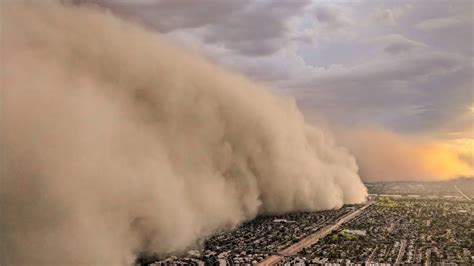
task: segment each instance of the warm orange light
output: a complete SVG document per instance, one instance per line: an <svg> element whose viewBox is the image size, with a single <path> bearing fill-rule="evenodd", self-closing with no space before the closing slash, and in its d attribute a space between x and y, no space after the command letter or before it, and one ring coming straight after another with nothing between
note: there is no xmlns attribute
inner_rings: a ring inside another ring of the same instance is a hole
<svg viewBox="0 0 474 266"><path fill-rule="evenodd" d="M474 113L474 102L472 105L468 107L468 110L472 113Z"/></svg>
<svg viewBox="0 0 474 266"><path fill-rule="evenodd" d="M463 140L456 140L455 142L439 144L433 144L427 145L423 151L423 162L427 170L434 172L441 180L458 176L474 175L472 150L474 149L474 140L470 139L465 139Z"/></svg>

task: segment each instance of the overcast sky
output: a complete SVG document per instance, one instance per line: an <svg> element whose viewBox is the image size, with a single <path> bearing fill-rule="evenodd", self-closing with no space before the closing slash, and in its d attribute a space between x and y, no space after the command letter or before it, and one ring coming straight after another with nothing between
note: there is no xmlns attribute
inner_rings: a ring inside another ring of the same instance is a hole
<svg viewBox="0 0 474 266"><path fill-rule="evenodd" d="M322 1L204 0L196 1L178 0L139 0L135 1L115 0L100 0L100 4L116 13L139 22L151 29L165 34L175 41L200 52L221 64L244 73L254 79L266 83L274 90L294 97L303 111L308 116L316 112L323 113L329 120L346 125L371 125L387 127L398 132L431 135L444 138L472 138L474 118L473 92L474 48L473 18L474 10L474 1L467 0L371 1Z"/></svg>

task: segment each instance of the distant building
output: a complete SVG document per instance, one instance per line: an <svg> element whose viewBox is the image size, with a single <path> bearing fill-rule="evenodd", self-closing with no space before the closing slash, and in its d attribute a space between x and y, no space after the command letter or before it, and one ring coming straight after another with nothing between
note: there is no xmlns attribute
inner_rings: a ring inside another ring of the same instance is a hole
<svg viewBox="0 0 474 266"><path fill-rule="evenodd" d="M345 229L343 230L342 231L342 232L351 234L355 235L359 235L364 236L366 235L366 231L364 230L357 230Z"/></svg>

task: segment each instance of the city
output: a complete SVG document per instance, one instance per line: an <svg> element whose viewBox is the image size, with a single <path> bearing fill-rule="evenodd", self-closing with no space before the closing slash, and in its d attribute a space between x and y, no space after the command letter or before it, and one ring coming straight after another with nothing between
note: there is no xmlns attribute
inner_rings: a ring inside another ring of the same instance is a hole
<svg viewBox="0 0 474 266"><path fill-rule="evenodd" d="M339 264L388 263L393 264L418 264L429 263L457 265L473 264L474 253L474 203L471 199L474 195L474 181L467 179L460 179L454 181L423 183L419 182L379 183L366 184L370 194L368 203L360 205L346 205L338 210L323 211L310 213L306 212L268 217L259 217L242 225L233 231L218 234L205 241L202 247L181 256L173 256L160 260L153 256L137 261L137 264L148 265L181 264L249 264L271 265L318 264L332 263Z"/></svg>
<svg viewBox="0 0 474 266"><path fill-rule="evenodd" d="M65 266L272 265L438 265L443 266L474 265L474 0L381 0L375 1L353 0L201 0L0 0L0 266Z"/></svg>

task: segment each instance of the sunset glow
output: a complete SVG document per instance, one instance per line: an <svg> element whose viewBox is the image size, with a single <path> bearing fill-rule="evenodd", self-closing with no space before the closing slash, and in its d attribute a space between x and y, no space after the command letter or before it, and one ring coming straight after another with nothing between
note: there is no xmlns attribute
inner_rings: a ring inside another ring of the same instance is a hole
<svg viewBox="0 0 474 266"><path fill-rule="evenodd" d="M422 155L424 165L429 171L433 173L433 176L442 179L450 179L459 176L469 176L474 174L473 168L469 163L470 159L472 163L472 157L464 159L462 155L469 155L465 153L474 147L471 142L467 141L461 145L456 146L448 144L435 144L427 146Z"/></svg>

